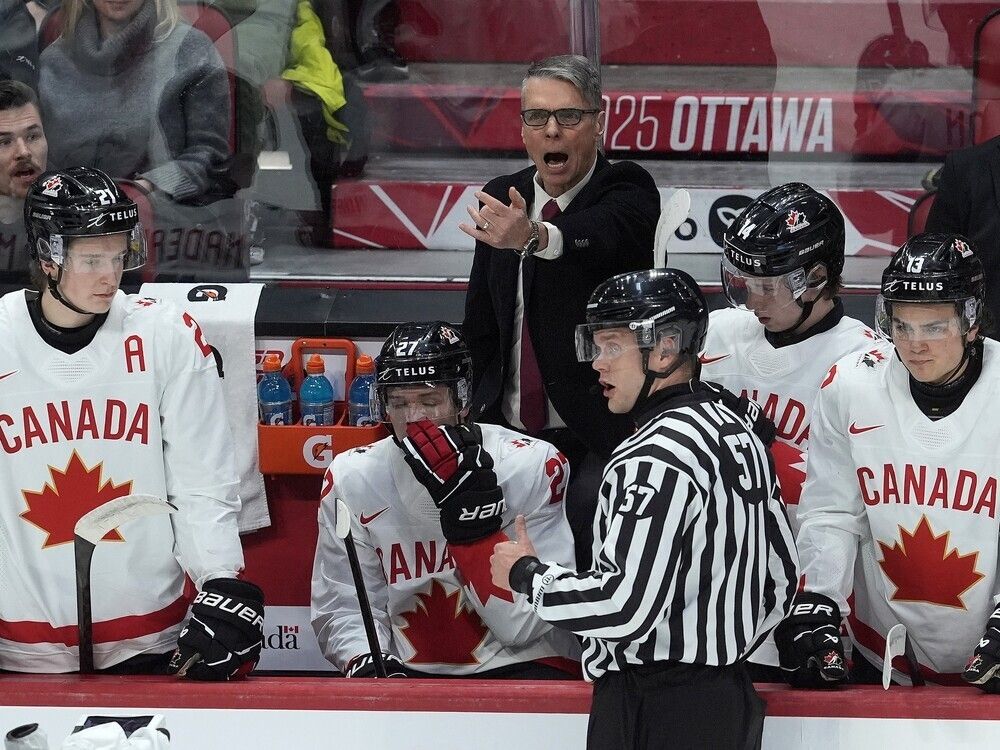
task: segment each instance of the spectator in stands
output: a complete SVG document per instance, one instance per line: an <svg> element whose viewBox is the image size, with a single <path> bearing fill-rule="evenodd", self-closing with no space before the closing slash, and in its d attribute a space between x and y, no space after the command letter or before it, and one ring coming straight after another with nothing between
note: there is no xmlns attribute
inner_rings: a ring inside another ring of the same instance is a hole
<svg viewBox="0 0 1000 750"><path fill-rule="evenodd" d="M33 90L25 84L14 80L0 80L0 278L6 282L28 282L30 268L23 222L23 203L31 184L46 169L48 148L36 96Z"/></svg>
<svg viewBox="0 0 1000 750"><path fill-rule="evenodd" d="M595 370L577 361L574 345L575 325L584 322L585 305L594 287L621 272L650 268L653 260L653 238L659 212L659 196L651 174L633 162L610 163L599 151L605 127L599 72L587 58L563 54L531 65L522 84L522 139L534 166L493 180L476 194L481 204L467 209L474 222L459 227L477 241L463 323L473 356L475 389L472 414L477 419L501 423L552 442L569 458L573 477L567 498L567 514L574 533L578 568L590 565L592 526L603 461L631 430L629 417L609 413Z"/></svg>
<svg viewBox="0 0 1000 750"><path fill-rule="evenodd" d="M247 277L249 244L243 234L244 206L234 196L237 187L229 176L230 86L225 66L208 36L180 20L176 0L68 0L62 7L62 35L41 54L40 82L42 107L53 148L52 159L57 165L78 164L98 167L116 179L130 179L149 194L155 229L152 242L158 280L244 281Z"/></svg>
<svg viewBox="0 0 1000 750"><path fill-rule="evenodd" d="M395 0L360 0L354 27L355 29L354 42L358 51L359 65L355 73L360 80L368 82L405 80L408 76L408 67L405 61L394 48L390 36L385 33L380 22L384 13L395 10Z"/></svg>
<svg viewBox="0 0 1000 750"><path fill-rule="evenodd" d="M14 78L34 87L37 82L37 72L38 52L36 23L28 4L21 0L0 0L0 78ZM28 73L28 77L24 77L23 73Z"/></svg>
<svg viewBox="0 0 1000 750"><path fill-rule="evenodd" d="M928 216L925 232L945 232L963 235L972 240L985 271L987 293L986 298L993 320L1000 321L1000 191L997 186L1000 179L1000 137L995 137L981 144L953 151L948 154L938 178L938 190Z"/></svg>
<svg viewBox="0 0 1000 750"><path fill-rule="evenodd" d="M58 164L87 164L118 178L132 178L147 189L161 191L177 201L191 199L208 191L226 168L230 117L228 77L221 59L207 36L180 21L176 0L67 0L63 5L62 36L42 53L40 95L54 148L52 158Z"/></svg>

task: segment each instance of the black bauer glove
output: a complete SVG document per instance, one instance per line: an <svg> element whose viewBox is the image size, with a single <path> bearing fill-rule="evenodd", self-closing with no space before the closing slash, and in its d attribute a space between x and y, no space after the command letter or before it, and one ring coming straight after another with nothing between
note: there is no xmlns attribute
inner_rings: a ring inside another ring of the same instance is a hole
<svg viewBox="0 0 1000 750"><path fill-rule="evenodd" d="M790 614L774 630L774 639L778 650L781 669L788 683L795 687L806 688L828 688L847 681L847 673L844 649L840 631L841 618L839 609L833 600L821 594L801 592L796 595Z"/></svg>
<svg viewBox="0 0 1000 750"><path fill-rule="evenodd" d="M993 612L988 620L985 632L973 653L962 674L962 678L967 682L976 686L984 692L994 694L1000 693L1000 676L997 671L1000 667L1000 605Z"/></svg>
<svg viewBox="0 0 1000 750"><path fill-rule="evenodd" d="M376 670L374 660L370 652L354 657L348 664L345 677L352 678L371 678L376 677ZM382 656L387 677L407 677L403 663L397 657L383 652Z"/></svg>
<svg viewBox="0 0 1000 750"><path fill-rule="evenodd" d="M476 425L438 426L427 420L407 424L407 437L399 442L404 458L416 478L427 490L440 512L440 520L443 533L449 543L468 544L490 536L500 531L506 505L493 468L493 459L483 447L480 429Z"/></svg>
<svg viewBox="0 0 1000 750"><path fill-rule="evenodd" d="M262 646L264 616L263 593L259 587L252 583L235 579L215 579L206 583L194 600L191 617L179 635L177 648L171 658L170 671L180 676L198 680L221 681L237 679L249 673L257 664Z"/></svg>

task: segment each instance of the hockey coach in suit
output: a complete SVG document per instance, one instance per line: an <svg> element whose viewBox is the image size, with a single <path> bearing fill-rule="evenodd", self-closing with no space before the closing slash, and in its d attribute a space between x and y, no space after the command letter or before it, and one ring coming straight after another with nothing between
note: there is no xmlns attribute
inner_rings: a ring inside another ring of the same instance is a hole
<svg viewBox="0 0 1000 750"><path fill-rule="evenodd" d="M583 321L588 297L601 282L619 273L652 267L653 239L659 212L659 195L650 173L634 162L610 163L599 150L606 124L598 69L585 57L561 55L531 65L523 81L521 99L522 138L533 166L492 180L477 195L481 205L467 208L473 222L460 227L477 241L463 323L473 357L474 373L473 419L503 424L553 443L569 460L572 469L566 508L575 539L578 563L588 565L597 488L605 459L630 430L626 417L610 414L593 370L577 362L573 346L575 326Z"/></svg>

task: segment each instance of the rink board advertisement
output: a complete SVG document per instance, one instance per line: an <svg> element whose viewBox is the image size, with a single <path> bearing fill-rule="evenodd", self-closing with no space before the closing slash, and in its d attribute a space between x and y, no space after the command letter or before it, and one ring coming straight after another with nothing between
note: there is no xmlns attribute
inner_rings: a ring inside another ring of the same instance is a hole
<svg viewBox="0 0 1000 750"><path fill-rule="evenodd" d="M970 143L971 99L966 89L913 89L913 75L886 73L876 76L860 76L855 82L839 81L840 86L853 85L853 90L821 90L823 80L796 90L775 92L747 89L729 91L695 86L689 91L653 90L610 91L602 97L606 121L604 149L617 155L645 155L854 154L872 156L939 156ZM366 93L376 127L373 139L377 145L399 150L522 151L519 89L451 84L384 84Z"/></svg>
<svg viewBox="0 0 1000 750"><path fill-rule="evenodd" d="M258 678L230 684L184 683L166 678L1 677L0 684L0 728L4 733L23 723L38 722L55 749L83 715L96 714L123 716L147 713L163 713L175 747L187 750L215 750L220 747L364 750L511 750L583 750L585 743L591 688L583 683L529 683L477 681L353 680L314 678ZM768 704L763 747L773 750L839 750L886 747L890 743L910 748L985 747L1000 741L1000 705L970 689L857 688L822 693L763 687L760 692Z"/></svg>
<svg viewBox="0 0 1000 750"><path fill-rule="evenodd" d="M342 248L393 249L473 249L474 241L457 227L469 219L465 207L479 205L475 194L480 185L400 181L343 183L333 186L333 213L336 219L332 238L334 246ZM907 237L907 221L911 207L923 191L862 189L824 191L841 209L846 221L846 255L890 255ZM669 246L669 253L721 253L723 232L749 203L761 193L761 189L690 188L691 207L688 219L678 229ZM660 188L661 204L673 193L673 188Z"/></svg>

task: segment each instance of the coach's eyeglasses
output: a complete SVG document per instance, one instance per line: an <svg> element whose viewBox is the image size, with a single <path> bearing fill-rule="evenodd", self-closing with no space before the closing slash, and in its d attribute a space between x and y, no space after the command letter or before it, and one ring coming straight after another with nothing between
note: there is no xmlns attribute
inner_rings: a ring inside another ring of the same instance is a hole
<svg viewBox="0 0 1000 750"><path fill-rule="evenodd" d="M581 121L584 114L593 114L599 112L599 109L562 108L557 110L537 109L530 109L522 110L520 114L525 125L538 128L546 126L550 118L554 115L556 120L559 125L568 127L578 125Z"/></svg>

